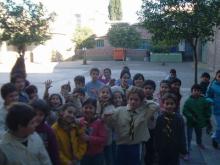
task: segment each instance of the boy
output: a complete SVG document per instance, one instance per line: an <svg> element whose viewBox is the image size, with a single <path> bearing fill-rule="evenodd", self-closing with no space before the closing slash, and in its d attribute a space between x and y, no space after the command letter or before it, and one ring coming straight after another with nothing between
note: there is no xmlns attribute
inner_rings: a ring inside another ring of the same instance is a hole
<svg viewBox="0 0 220 165"><path fill-rule="evenodd" d="M75 88L80 88L84 89L85 87L85 77L81 75L77 75L79 76L74 77L74 80Z"/></svg>
<svg viewBox="0 0 220 165"><path fill-rule="evenodd" d="M170 81L176 78L177 78L176 70L174 69L170 69L170 74L164 79Z"/></svg>
<svg viewBox="0 0 220 165"><path fill-rule="evenodd" d="M38 99L38 90L36 86L34 85L30 85L25 88L25 92L26 92L30 100L31 101L37 99Z"/></svg>
<svg viewBox="0 0 220 165"><path fill-rule="evenodd" d="M32 108L26 104L22 103L15 103L10 106L8 110L9 112L6 117L6 122L7 128L10 130L5 134L4 135L2 141L0 145L0 149L4 155L6 160L7 164L23 164L46 165L50 165L52 164L43 143L41 139L37 133L34 133L36 126L35 115L36 115Z"/></svg>
<svg viewBox="0 0 220 165"><path fill-rule="evenodd" d="M180 110L180 103L182 96L180 93L181 81L181 80L177 78L173 78L175 79L170 80L170 93L172 93L176 95L177 101L176 111L179 112Z"/></svg>
<svg viewBox="0 0 220 165"><path fill-rule="evenodd" d="M208 101L202 96L201 95L201 86L197 84L196 84L191 87L191 95L186 101L184 104L183 110L183 114L186 118L187 122L187 132L188 150L192 149L191 148L191 144L193 129L195 130L196 136L196 140L197 144L201 149L205 149L204 145L202 143L202 128L208 126L210 120L211 114L211 107Z"/></svg>
<svg viewBox="0 0 220 165"><path fill-rule="evenodd" d="M204 97L206 94L207 89L210 83L210 74L206 72L204 72L203 74L202 72L200 85L201 87L201 92Z"/></svg>
<svg viewBox="0 0 220 165"><path fill-rule="evenodd" d="M179 155L182 154L186 155L187 154L186 147L185 135L184 126L184 121L181 115L175 112L176 106L176 97L175 95L170 93L166 93L162 98L163 108L164 106L164 111L159 116L157 120L155 134L155 140L156 148L158 152L159 160L159 165L179 165Z"/></svg>
<svg viewBox="0 0 220 165"><path fill-rule="evenodd" d="M145 80L143 86L144 93L146 101L147 100L148 100L156 101L157 100L153 98L153 95L155 91L156 87L156 83L152 80Z"/></svg>
<svg viewBox="0 0 220 165"><path fill-rule="evenodd" d="M11 78L10 82L14 84L18 93L19 97L19 100L17 101L27 103L29 102L29 98L26 92L24 91L25 87L25 77L23 75L19 74L15 74L11 76Z"/></svg>
<svg viewBox="0 0 220 165"><path fill-rule="evenodd" d="M86 94L87 92L88 97L95 99L99 98L98 97L98 92L101 87L105 85L104 84L98 80L99 74L100 73L98 68L92 68L90 71L91 81L87 83L86 82L85 88Z"/></svg>
<svg viewBox="0 0 220 165"><path fill-rule="evenodd" d="M13 103L13 102L17 102L18 100L18 94L16 90L16 86L15 88L14 84L10 83L5 83L7 84L3 84L3 86L1 88L1 97L2 97L4 101L3 105L0 110L0 141L1 139L3 134L5 133L6 129L5 122L5 118L8 112L7 109L7 107Z"/></svg>

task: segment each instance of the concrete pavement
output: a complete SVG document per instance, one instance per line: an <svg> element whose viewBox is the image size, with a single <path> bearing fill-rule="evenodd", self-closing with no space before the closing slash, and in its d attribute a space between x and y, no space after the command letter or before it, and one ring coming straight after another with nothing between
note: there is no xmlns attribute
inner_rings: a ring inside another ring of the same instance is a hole
<svg viewBox="0 0 220 165"><path fill-rule="evenodd" d="M73 87L73 79L75 76L80 74L85 76L87 82L90 80L89 74L89 70L93 67L97 67L101 69L107 67L111 68L112 72L112 77L118 79L120 74L121 69L125 64L130 68L132 76L136 73L142 73L146 79L151 79L156 81L157 87L157 91L158 89L160 80L164 79L169 72L170 68L175 68L177 71L177 76L182 80L181 93L183 97L182 102L183 103L190 93L190 88L193 83L194 79L194 74L193 63L189 62L185 63L166 63L165 65L161 65L161 63L152 63L141 61L134 61L136 62L128 61L124 62L120 61L88 61L88 65L82 65L82 61L76 61L72 62L53 63L47 64L40 64L26 63L27 74L27 79L38 87L39 91L39 96L42 97L44 89L44 81L49 79L53 80L53 86L50 90L50 92L59 92L61 85L70 81ZM220 165L220 150L215 150L211 145L211 138L206 135L204 137L204 143L207 149L202 150L197 147L194 139L192 145L192 150L189 162L180 161L182 165ZM9 73L12 66L5 64L0 64L0 86L4 83L9 81ZM207 71L205 67L202 64L198 69L198 75L200 76L202 72Z"/></svg>

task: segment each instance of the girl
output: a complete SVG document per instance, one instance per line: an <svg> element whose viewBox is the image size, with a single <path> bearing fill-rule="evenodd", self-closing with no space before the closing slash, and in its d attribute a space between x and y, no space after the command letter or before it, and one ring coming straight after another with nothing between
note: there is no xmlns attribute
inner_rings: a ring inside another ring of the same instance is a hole
<svg viewBox="0 0 220 165"><path fill-rule="evenodd" d="M124 93L122 89L116 86L115 86L111 88L112 94L112 102L115 108L116 108L120 106L125 106L125 101L126 103Z"/></svg>
<svg viewBox="0 0 220 165"><path fill-rule="evenodd" d="M59 156L61 163L61 165L74 165L79 163L86 151L87 146L85 141L81 139L81 137L84 133L84 129L75 124L75 116L77 113L77 109L75 105L71 103L65 103L61 108L57 122L52 126L56 136L59 148Z"/></svg>
<svg viewBox="0 0 220 165"><path fill-rule="evenodd" d="M99 107L97 109L99 108L100 116L103 117L103 113L108 112L113 112L114 107L112 103L112 97L111 88L108 86L103 86L99 91L99 101L98 99ZM105 162L106 165L113 165L113 161L112 144L112 129L107 127L108 137L107 143L104 150Z"/></svg>
<svg viewBox="0 0 220 165"><path fill-rule="evenodd" d="M218 144L220 143L220 71L219 69L216 73L215 78L208 88L206 96L211 99L213 103L213 112L216 122L216 130L213 135L212 138L212 143L214 148L218 148Z"/></svg>
<svg viewBox="0 0 220 165"><path fill-rule="evenodd" d="M164 94L170 91L170 84L168 80L163 80L160 82L160 86L159 93L156 94L156 98L158 105L159 103L159 105L162 112L163 108L162 98Z"/></svg>
<svg viewBox="0 0 220 165"><path fill-rule="evenodd" d="M155 142L159 157L159 165L179 165L179 157L180 153L185 155L187 154L186 147L186 143L184 127L184 122L183 118L180 114L175 112L176 106L176 97L175 95L170 93L166 93L162 98L163 108L164 106L164 111L159 116L157 120L155 134Z"/></svg>
<svg viewBox="0 0 220 165"><path fill-rule="evenodd" d="M8 109L8 113L6 117L6 123L8 130L8 132L4 135L0 145L0 149L4 155L6 160L7 164L24 164L45 165L52 165L50 159L42 141L38 134L34 132L37 125L35 115L37 114L33 111L32 107L26 104L22 103L13 103ZM1 158L3 156L1 155L0 155Z"/></svg>
<svg viewBox="0 0 220 165"><path fill-rule="evenodd" d="M139 73L138 73L134 75L133 80L133 86L134 86L138 87L143 88L144 80L145 80L143 74Z"/></svg>
<svg viewBox="0 0 220 165"><path fill-rule="evenodd" d="M141 149L142 147L142 143L147 141L150 137L147 127L148 126L148 122L150 118L154 112L156 107L156 103L146 103L145 105L144 98L144 93L142 89L136 87L132 87L129 91L127 95L127 99L128 103L127 106L117 108L113 113L107 112L105 114L106 120L108 124L112 125L116 133L117 137L116 141L117 145L117 161L118 165L141 165L143 158L143 153Z"/></svg>
<svg viewBox="0 0 220 165"><path fill-rule="evenodd" d="M95 117L96 115L97 102L95 99L89 98L83 104L82 108L84 115L84 117L80 120L84 120L87 124L86 133L81 137L86 141L87 141L88 146L86 154L80 163L82 165L103 165L104 163L104 147L107 141L107 131L105 125L103 121Z"/></svg>
<svg viewBox="0 0 220 165"><path fill-rule="evenodd" d="M45 99L50 107L50 112L47 118L47 123L51 126L57 121L59 108L62 106L63 102L61 95L57 93L52 93L54 94L49 95L49 88L53 87L52 86L52 82L51 80L47 80L45 83L45 88L44 97L44 101Z"/></svg>
<svg viewBox="0 0 220 165"><path fill-rule="evenodd" d="M55 135L52 129L51 128L45 121L46 118L49 113L49 107L45 101L40 99L36 99L38 100L33 100L30 104L33 108L36 113L36 121L37 123L36 132L39 134L43 141L46 149L47 149L48 153L53 164L54 165L59 165L60 163L58 151L58 147Z"/></svg>

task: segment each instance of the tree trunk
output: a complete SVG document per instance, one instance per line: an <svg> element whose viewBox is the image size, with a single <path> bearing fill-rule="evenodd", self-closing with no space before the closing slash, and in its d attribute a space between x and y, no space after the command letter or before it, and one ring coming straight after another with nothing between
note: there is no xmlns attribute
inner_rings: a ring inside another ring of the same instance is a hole
<svg viewBox="0 0 220 165"><path fill-rule="evenodd" d="M197 75L198 77L198 59L196 45L193 49L194 61L194 68L195 66L194 71L194 83L197 84L198 82Z"/></svg>

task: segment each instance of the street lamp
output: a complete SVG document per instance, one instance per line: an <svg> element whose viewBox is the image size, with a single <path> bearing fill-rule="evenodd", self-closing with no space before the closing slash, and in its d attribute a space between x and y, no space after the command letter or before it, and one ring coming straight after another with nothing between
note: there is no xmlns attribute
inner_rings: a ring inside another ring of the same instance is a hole
<svg viewBox="0 0 220 165"><path fill-rule="evenodd" d="M87 48L85 47L82 48L83 52L83 65L86 65L87 64L86 53Z"/></svg>

